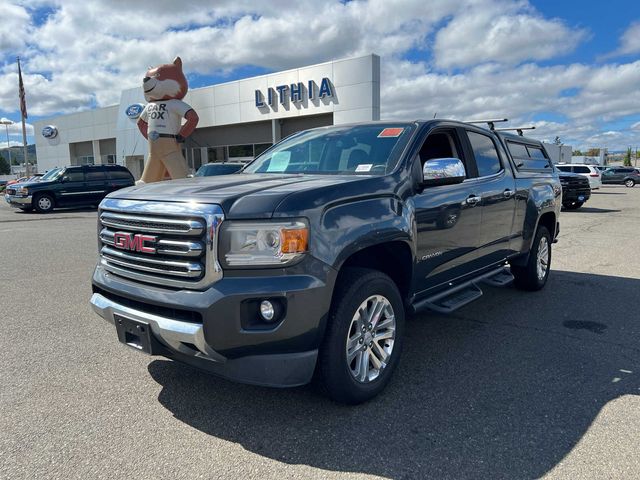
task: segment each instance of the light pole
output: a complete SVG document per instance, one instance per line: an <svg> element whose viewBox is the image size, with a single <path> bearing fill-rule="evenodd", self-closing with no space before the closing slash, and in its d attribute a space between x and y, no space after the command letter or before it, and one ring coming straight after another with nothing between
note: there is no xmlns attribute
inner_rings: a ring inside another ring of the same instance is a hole
<svg viewBox="0 0 640 480"><path fill-rule="evenodd" d="M9 164L11 170L11 152L9 138L8 130L8 126L13 124L14 122L6 118L2 118L1 120L0 118L0 124L5 125L8 151L9 159Z"/></svg>

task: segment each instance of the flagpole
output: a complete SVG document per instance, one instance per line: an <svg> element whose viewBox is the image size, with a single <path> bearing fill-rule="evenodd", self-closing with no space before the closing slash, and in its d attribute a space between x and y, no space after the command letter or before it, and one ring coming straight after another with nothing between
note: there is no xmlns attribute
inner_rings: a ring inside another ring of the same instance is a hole
<svg viewBox="0 0 640 480"><path fill-rule="evenodd" d="M20 63L20 59L21 58L17 57L18 68L19 78L19 92L21 115L22 130L23 140L23 150L25 166L25 176L29 178L29 170L28 153L25 118L27 118L26 103L24 88L21 71Z"/></svg>
<svg viewBox="0 0 640 480"><path fill-rule="evenodd" d="M25 120L23 116L22 119L22 127L23 145L23 149L25 161L25 175L26 177L30 177L30 171L28 159L28 151Z"/></svg>

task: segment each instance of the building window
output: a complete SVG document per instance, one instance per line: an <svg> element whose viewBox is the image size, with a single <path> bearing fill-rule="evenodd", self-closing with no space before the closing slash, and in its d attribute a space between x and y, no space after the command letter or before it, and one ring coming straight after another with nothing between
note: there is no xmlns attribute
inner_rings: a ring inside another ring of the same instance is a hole
<svg viewBox="0 0 640 480"><path fill-rule="evenodd" d="M270 143L265 143L263 144L255 144L254 147L254 157L256 157L265 151L273 145Z"/></svg>
<svg viewBox="0 0 640 480"><path fill-rule="evenodd" d="M202 164L202 156L201 149L199 148L194 148L192 151L193 167L194 171L198 170Z"/></svg>
<svg viewBox="0 0 640 480"><path fill-rule="evenodd" d="M81 156L77 157L77 165L93 165L94 163L94 158L91 154L91 156Z"/></svg>
<svg viewBox="0 0 640 480"><path fill-rule="evenodd" d="M207 163L225 162L225 147L208 147L207 150Z"/></svg>
<svg viewBox="0 0 640 480"><path fill-rule="evenodd" d="M252 143L247 145L236 145L228 147L228 159L238 158L242 158L244 159L249 158L253 158L253 147Z"/></svg>
<svg viewBox="0 0 640 480"><path fill-rule="evenodd" d="M249 162L272 146L272 143L263 143L259 144L252 144L209 147L207 147L206 160L207 163L214 163L231 161L234 162ZM194 155L199 155L199 149L193 149ZM194 156L194 164L196 160Z"/></svg>
<svg viewBox="0 0 640 480"><path fill-rule="evenodd" d="M106 155L101 155L101 160L102 164L116 164L116 155L114 154L104 154Z"/></svg>

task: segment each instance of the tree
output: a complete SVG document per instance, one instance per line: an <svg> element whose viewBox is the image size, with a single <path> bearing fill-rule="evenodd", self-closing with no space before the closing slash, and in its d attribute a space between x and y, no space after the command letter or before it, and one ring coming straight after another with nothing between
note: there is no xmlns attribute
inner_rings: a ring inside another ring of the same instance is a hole
<svg viewBox="0 0 640 480"><path fill-rule="evenodd" d="M598 148L591 148L587 151L586 156L596 157L599 157L600 153L600 149Z"/></svg>
<svg viewBox="0 0 640 480"><path fill-rule="evenodd" d="M582 151L578 149L579 150L575 150L572 152L572 156L584 156L583 152Z"/></svg>
<svg viewBox="0 0 640 480"><path fill-rule="evenodd" d="M630 166L632 165L631 160L632 151L631 147L628 147L627 151L624 158L624 166Z"/></svg>
<svg viewBox="0 0 640 480"><path fill-rule="evenodd" d="M7 175L5 174L10 174L11 170L9 164L6 159L2 155L0 158L0 174Z"/></svg>

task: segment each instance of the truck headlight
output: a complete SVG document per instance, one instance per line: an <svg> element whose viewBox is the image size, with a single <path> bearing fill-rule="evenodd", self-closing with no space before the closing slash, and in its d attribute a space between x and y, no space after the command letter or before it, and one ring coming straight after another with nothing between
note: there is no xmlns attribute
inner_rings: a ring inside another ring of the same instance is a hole
<svg viewBox="0 0 640 480"><path fill-rule="evenodd" d="M221 262L228 267L265 266L281 266L292 262L304 254L308 249L309 230L307 224L299 219L294 221L272 222L224 222L222 226L220 241Z"/></svg>
<svg viewBox="0 0 640 480"><path fill-rule="evenodd" d="M28 196L29 192L28 193L28 188L24 187L21 187L17 189L16 194L19 195L24 196Z"/></svg>

